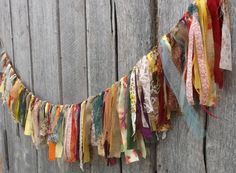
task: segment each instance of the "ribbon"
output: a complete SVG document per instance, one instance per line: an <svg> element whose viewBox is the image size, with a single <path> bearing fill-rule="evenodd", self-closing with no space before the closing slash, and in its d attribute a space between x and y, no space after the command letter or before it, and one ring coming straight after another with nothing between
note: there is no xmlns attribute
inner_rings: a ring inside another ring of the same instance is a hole
<svg viewBox="0 0 236 173"><path fill-rule="evenodd" d="M193 90L192 83L193 85L192 78L192 73L193 63L192 58L194 54L194 49L196 49L198 66L199 67L201 83L200 94L200 104L205 105L207 105L209 93L209 83L207 73L207 66L206 57L205 57L203 44L201 30L200 26L197 19L196 12L193 16L192 22L189 33L189 42L188 51L187 66L187 70L186 89L186 94L188 102L193 105L194 104L193 95Z"/></svg>
<svg viewBox="0 0 236 173"><path fill-rule="evenodd" d="M132 135L135 135L136 129L136 115L137 117L136 113L137 109L136 111L136 105L137 99L135 87L136 87L135 82L136 78L135 80L135 72L136 68L135 66L131 72L130 77L129 94L130 92L129 97L130 101L131 115L131 122L133 130L132 129L133 133Z"/></svg>
<svg viewBox="0 0 236 173"><path fill-rule="evenodd" d="M80 140L79 138L79 156L80 168L83 170L84 159L83 156L84 158L83 154L84 156L83 151L84 151L83 148L83 141L84 143L83 138L84 138L83 134L84 136L83 131L84 117L86 106L86 101L84 101L81 103L80 118L80 129L79 134L80 132L79 136Z"/></svg>

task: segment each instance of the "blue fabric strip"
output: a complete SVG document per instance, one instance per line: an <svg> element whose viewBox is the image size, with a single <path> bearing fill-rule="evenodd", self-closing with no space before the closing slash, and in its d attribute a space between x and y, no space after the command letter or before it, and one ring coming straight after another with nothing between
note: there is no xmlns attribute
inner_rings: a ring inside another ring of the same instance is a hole
<svg viewBox="0 0 236 173"><path fill-rule="evenodd" d="M172 60L168 46L165 39L164 41L163 37L160 42L161 54L162 65L164 72L165 78L175 95L179 104L181 111L186 122L192 133L195 138L202 138L205 136L204 129L200 122L199 121L199 116L198 114L192 106L188 104L185 94L185 85L175 65Z"/></svg>

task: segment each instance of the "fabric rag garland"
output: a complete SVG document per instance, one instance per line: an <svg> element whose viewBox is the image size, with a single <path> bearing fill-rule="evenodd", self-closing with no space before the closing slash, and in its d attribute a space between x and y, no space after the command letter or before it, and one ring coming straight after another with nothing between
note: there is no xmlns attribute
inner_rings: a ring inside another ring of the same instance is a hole
<svg viewBox="0 0 236 173"><path fill-rule="evenodd" d="M60 105L41 100L26 88L16 73L12 64L6 52L2 50L1 55L2 69L0 91L3 102L7 105L14 120L22 126L25 135L31 136L36 148L44 144L48 145L48 160L54 160L62 157L67 162L79 162L82 170L83 164L91 162L91 147L97 147L98 155L104 157L108 165L113 165L123 152L126 163L131 163L146 157L145 141L152 140L161 136L165 138L165 133L171 129L171 119L173 112L182 113L194 136L203 138L204 132L199 123L196 109L198 104L204 107L214 106L217 100L216 89L223 86L223 77L222 70L232 70L230 22L229 18L228 1L210 0L196 0L187 10L174 28L162 38L158 47L154 47L147 55L141 58L129 73L111 86L95 96L90 97L81 103L68 105Z"/></svg>

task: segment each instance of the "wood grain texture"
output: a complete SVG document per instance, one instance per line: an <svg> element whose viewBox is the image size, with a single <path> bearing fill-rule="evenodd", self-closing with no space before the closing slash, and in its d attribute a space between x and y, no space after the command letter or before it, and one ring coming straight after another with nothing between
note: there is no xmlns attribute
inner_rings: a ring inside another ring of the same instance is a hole
<svg viewBox="0 0 236 173"><path fill-rule="evenodd" d="M157 34L156 25L156 10L157 8L155 0L147 0L149 1L141 0L132 0L128 1L124 0L116 0L117 21L118 41L118 66L119 78L128 73L138 60L142 58L142 56L146 54L156 43L156 32Z"/></svg>
<svg viewBox="0 0 236 173"><path fill-rule="evenodd" d="M117 28L118 38L118 43L117 47L118 55L118 74L119 78L128 73L138 60L150 50L156 43L156 36L157 32L156 27L156 12L157 8L155 0L150 0L146 1L142 0L132 0L130 1L120 0L115 1L116 7ZM134 163L127 165L122 161L122 172L124 173L135 172L139 173L143 172L146 173L155 171L155 144L151 144L147 150L152 149L148 154L147 159L143 160L143 159L139 162Z"/></svg>
<svg viewBox="0 0 236 173"><path fill-rule="evenodd" d="M231 40L232 46L232 51L233 71L231 72L228 71L224 73L224 87L222 91L219 91L219 100L218 104L214 110L210 110L216 115L220 118L216 120L209 117L207 127L206 146L206 150L207 172L210 173L216 172L221 173L227 172L228 173L232 173L236 172L236 125L235 127L236 121L235 117L236 107L236 79L235 75L236 71L236 20L234 16L236 15L236 1L230 0L230 13L232 41Z"/></svg>
<svg viewBox="0 0 236 173"><path fill-rule="evenodd" d="M94 95L99 93L103 90L110 86L115 82L116 78L117 70L116 72L115 41L116 31L114 17L114 5L112 0L103 0L99 1L89 0L86 3L86 8L87 30L87 40L88 62L88 75L89 91L89 95ZM106 167L106 161L97 154L97 147L93 149L93 155L91 167L91 173L109 173L107 172L119 173L120 171L119 159L117 164L111 167Z"/></svg>
<svg viewBox="0 0 236 173"><path fill-rule="evenodd" d="M14 63L17 72L26 86L30 89L32 89L32 85L31 62L31 53L29 28L28 13L28 7L27 0L21 1L15 0L11 0L12 22L12 28L13 42L14 48L13 46L14 56ZM37 172L37 157L35 148L32 143L31 137L24 136L23 129L17 129L16 133L19 133L13 143L16 150L14 153L14 172ZM16 124L15 127L16 130Z"/></svg>
<svg viewBox="0 0 236 173"><path fill-rule="evenodd" d="M62 75L62 79L63 103L72 103L81 101L87 98L87 83L86 48L85 13L85 7L84 0L74 0L70 1L66 0L59 0L60 21L61 51Z"/></svg>
<svg viewBox="0 0 236 173"><path fill-rule="evenodd" d="M89 91L89 95L94 95L99 93L106 88L111 86L111 84L115 82L116 78L115 59L115 49L114 40L115 36L114 23L114 17L112 13L114 13L112 1L104 0L98 1L90 0L86 2L87 20L87 26L88 60L88 69Z"/></svg>
<svg viewBox="0 0 236 173"><path fill-rule="evenodd" d="M64 104L78 103L87 98L87 69L86 44L85 11L85 7L84 0L74 0L70 1L66 0L59 0L59 10L60 34L61 68L62 81L60 84L62 88L62 100ZM71 172L71 173L80 171L79 163L75 163L71 164L67 163L64 163L64 172ZM90 165L85 165L85 172L90 172Z"/></svg>
<svg viewBox="0 0 236 173"><path fill-rule="evenodd" d="M11 117L6 106L2 106L2 100L1 103L1 133L1 141L3 141L3 143L1 143L1 147L5 150L1 152L2 164L2 169L1 167L2 172L7 172L5 173L11 172L15 172L15 168L17 164L15 161L14 154L17 149L14 145L15 139L17 139L16 130L16 126ZM12 61L14 59L13 56L12 34L11 19L11 6L9 1L7 0L0 0L0 4L1 8L0 13L0 23L1 21L0 30L0 37L2 41L4 44L4 48L8 53L11 57Z"/></svg>
<svg viewBox="0 0 236 173"><path fill-rule="evenodd" d="M57 7L57 1L53 0L49 1L45 0L38 1L30 0L29 3L30 27L31 30L32 48L33 78L35 94L44 100L48 100L55 104L59 103L60 99L60 91L59 84L60 86L59 77L59 59L58 36L58 30ZM48 161L47 157L48 155L46 147L39 149L38 152L38 172L46 172L50 173L55 172L60 172L56 161Z"/></svg>
<svg viewBox="0 0 236 173"><path fill-rule="evenodd" d="M178 116L172 120L173 129L167 133L167 138L164 140L159 142L157 146L157 152L156 156L157 162L157 172L163 173L166 172L201 172L201 173L205 172L204 158L203 149L204 140L201 138L195 138L187 125L183 117ZM158 0L158 21L159 25L158 32L159 39L164 34L170 31L170 30L178 21L182 16L183 13L187 8L191 1L189 0L168 1L162 0ZM204 113L200 113L200 121L203 129L204 129L205 117Z"/></svg>

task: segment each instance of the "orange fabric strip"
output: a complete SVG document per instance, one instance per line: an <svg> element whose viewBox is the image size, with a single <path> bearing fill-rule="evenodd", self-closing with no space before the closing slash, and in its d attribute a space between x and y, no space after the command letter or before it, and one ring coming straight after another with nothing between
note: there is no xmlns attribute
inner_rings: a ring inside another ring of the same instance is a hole
<svg viewBox="0 0 236 173"><path fill-rule="evenodd" d="M56 144L52 142L49 141L48 144L48 160L52 161L56 159L55 155L56 149Z"/></svg>

